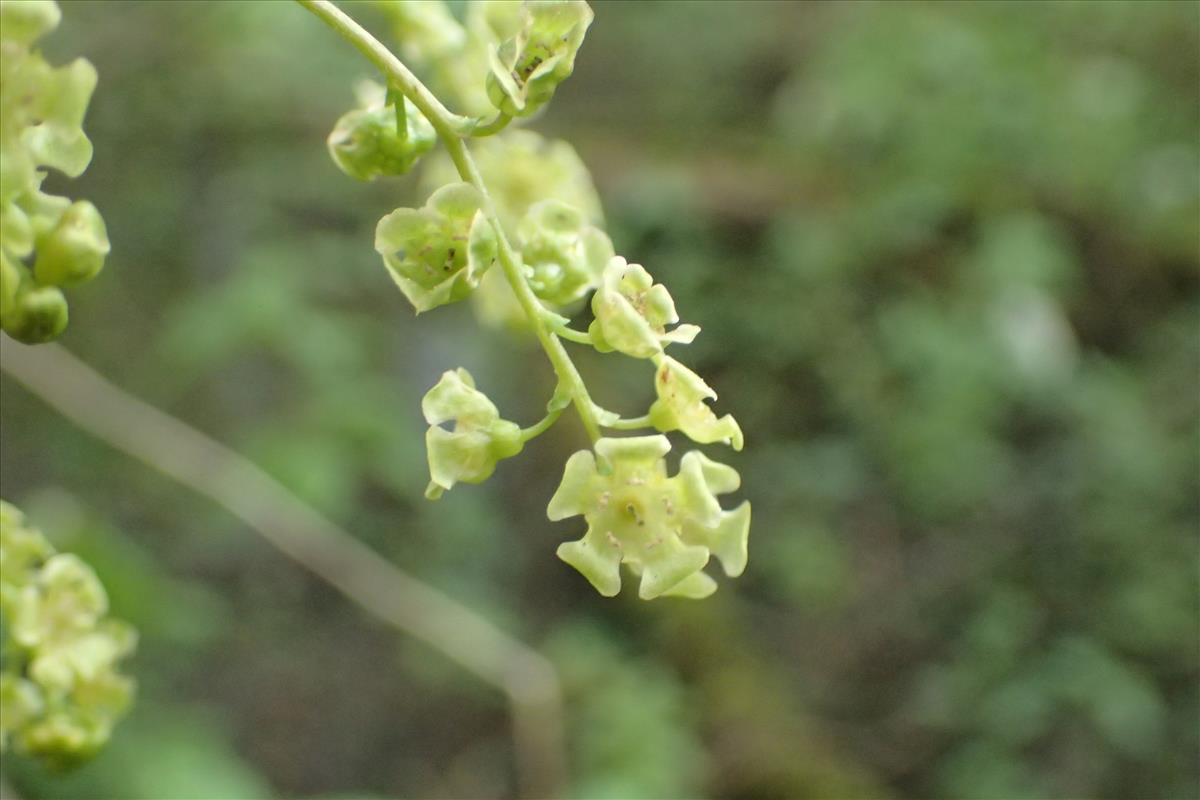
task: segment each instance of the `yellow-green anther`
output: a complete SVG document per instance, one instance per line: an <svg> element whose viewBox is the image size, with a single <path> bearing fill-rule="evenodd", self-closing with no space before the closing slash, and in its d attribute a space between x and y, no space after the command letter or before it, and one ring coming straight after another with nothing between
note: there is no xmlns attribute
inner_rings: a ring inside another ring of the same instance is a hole
<svg viewBox="0 0 1200 800"><path fill-rule="evenodd" d="M671 357L663 355L659 359L655 380L657 399L651 406L649 416L650 424L661 432L680 430L695 442L704 444L718 442L727 444L740 451L743 446L743 434L736 420L729 413L719 419L706 401L717 398L716 392L696 373Z"/></svg>
<svg viewBox="0 0 1200 800"><path fill-rule="evenodd" d="M519 30L489 53L490 72L487 77L488 96L497 109L513 117L527 116L535 112L551 98L558 85L572 73L576 56L594 15L585 0L527 0L521 6Z"/></svg>
<svg viewBox="0 0 1200 800"><path fill-rule="evenodd" d="M667 333L666 326L679 321L671 295L662 284L654 284L651 275L640 265L627 263L623 257L614 256L605 267L599 288L591 300L594 319L588 331L596 348L602 352L616 350L637 358L650 358L662 352L665 345L672 342L690 343L700 331L699 326L684 324Z"/></svg>
<svg viewBox="0 0 1200 800"><path fill-rule="evenodd" d="M639 596L646 600L666 594L694 598L710 595L716 585L701 572L712 553L717 555L728 575L738 574L744 569L749 520L748 502L730 513L721 509L715 495L736 489L736 472L692 452L684 457L679 475L668 478L664 457L671 447L665 435L598 440L593 452L579 451L569 458L559 487L549 504L547 514L552 521L582 514L589 526L581 540L561 544L557 555L584 575L603 596L617 595L621 586L620 565L625 563L639 578Z"/></svg>
<svg viewBox="0 0 1200 800"><path fill-rule="evenodd" d="M89 201L83 200L71 204L51 230L38 239L34 273L39 283L61 286L74 286L88 281L100 271L110 248L105 224L98 210Z"/></svg>
<svg viewBox="0 0 1200 800"><path fill-rule="evenodd" d="M540 299L554 306L564 306L579 300L598 285L603 269L614 254L610 239L604 232L587 222L580 211L558 200L546 200L533 205L519 227L518 239L530 286Z"/></svg>
<svg viewBox="0 0 1200 800"><path fill-rule="evenodd" d="M477 286L482 275L497 258L497 246L494 233L482 210L483 198L475 188L465 183L447 185L435 192L421 209L401 208L384 217L377 226L375 245L397 285L419 313L441 305L463 299Z"/></svg>
<svg viewBox="0 0 1200 800"><path fill-rule="evenodd" d="M520 428L515 423L501 419L495 405L481 392L476 389L473 379L466 369L445 372L440 380L426 395L422 402L422 410L429 427L426 437L427 454L431 479L426 495L429 499L436 499L457 482L480 483L492 475L499 460L516 455L524 447ZM447 429L441 425L452 421L454 427Z"/></svg>
<svg viewBox="0 0 1200 800"><path fill-rule="evenodd" d="M398 119L397 106L387 102L385 88L370 81L359 87L360 108L348 112L339 119L327 140L328 150L335 164L346 174L359 180L370 181L382 176L402 175L409 172L418 159L432 148L436 141L436 131L424 116L407 98L398 98L397 102L403 103L403 129Z"/></svg>

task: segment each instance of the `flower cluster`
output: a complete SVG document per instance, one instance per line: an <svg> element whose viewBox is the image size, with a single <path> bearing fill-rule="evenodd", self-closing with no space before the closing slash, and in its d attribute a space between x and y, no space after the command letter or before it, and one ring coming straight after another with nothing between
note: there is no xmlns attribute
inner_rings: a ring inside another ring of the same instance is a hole
<svg viewBox="0 0 1200 800"><path fill-rule="evenodd" d="M111 247L103 220L93 204L51 195L40 190L49 168L74 178L81 174L91 160L92 146L81 126L97 77L92 64L80 58L63 67L53 68L34 47L38 39L56 28L61 14L53 0L0 1L0 71L4 76L0 91L0 327L12 337L29 344L54 340L67 326L68 308L62 289L85 283L99 272Z"/></svg>
<svg viewBox="0 0 1200 800"><path fill-rule="evenodd" d="M108 601L105 590L89 566L72 554L57 553L38 530L28 525L18 508L0 500L0 617L4 622L0 669L0 752L11 746L57 763L68 763L93 755L108 739L112 728L130 702L134 682L115 671L117 662L134 650L137 635L129 625L107 617Z"/></svg>
<svg viewBox="0 0 1200 800"><path fill-rule="evenodd" d="M419 313L472 295L484 319L535 332L560 379L545 419L526 429L504 418L463 369L446 372L423 400L431 481L426 496L435 499L458 483L481 483L530 439L550 427L567 405L576 405L595 448L573 454L547 513L553 521L581 514L589 525L583 539L560 546L558 556L581 572L604 596L618 593L622 563L639 577L639 596L707 597L717 585L702 569L714 554L728 575L739 575L745 567L750 508L746 502L731 511L722 510L715 496L738 489L738 473L693 450L682 457L678 474L668 477L664 457L671 447L664 433L677 432L697 443L743 448L743 433L732 415L717 416L709 404L717 393L692 369L665 353L668 346L693 342L701 328L681 323L671 293L644 268L617 254L603 226L603 215L589 173L567 143L547 141L528 130L499 130L534 115L570 74L594 13L584 0L526 0L518 3L469 1L461 24L441 2L391 2L384 4L407 56L479 118L462 118L426 102L422 107L439 118L425 121L406 102L377 93L373 102L343 118L329 143L334 158L351 176L368 177L405 171L426 149L423 124L436 129L448 152L427 164L421 184L433 190L422 209L399 208L379 221L375 245L395 282ZM626 418L595 404L558 339L653 363L655 399L645 414ZM582 310L589 295L592 320L586 331L571 328L570 317ZM658 435L612 438L601 431L653 429Z"/></svg>

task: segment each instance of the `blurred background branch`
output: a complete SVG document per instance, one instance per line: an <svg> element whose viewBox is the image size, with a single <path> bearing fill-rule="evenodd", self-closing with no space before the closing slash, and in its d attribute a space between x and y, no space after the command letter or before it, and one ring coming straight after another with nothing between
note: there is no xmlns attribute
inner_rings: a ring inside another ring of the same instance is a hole
<svg viewBox="0 0 1200 800"><path fill-rule="evenodd" d="M561 699L556 667L536 650L511 637L476 612L392 565L345 531L310 508L254 464L191 427L117 388L58 344L29 347L0 336L0 368L32 393L88 433L215 501L290 558L336 588L378 620L427 643L508 696L522 795L529 797L556 797L564 790L565 770Z"/></svg>

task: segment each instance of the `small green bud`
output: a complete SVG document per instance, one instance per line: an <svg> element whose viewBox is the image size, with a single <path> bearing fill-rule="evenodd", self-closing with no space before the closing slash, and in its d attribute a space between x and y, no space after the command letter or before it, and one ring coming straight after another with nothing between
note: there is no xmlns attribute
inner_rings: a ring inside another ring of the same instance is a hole
<svg viewBox="0 0 1200 800"><path fill-rule="evenodd" d="M719 419L705 401L717 398L716 392L696 373L671 357L662 355L656 373L655 386L658 397L649 410L650 423L661 432L680 430L695 442L703 444L722 442L740 451L743 445L742 431L734 418L728 414Z"/></svg>
<svg viewBox="0 0 1200 800"><path fill-rule="evenodd" d="M594 15L585 0L527 0L521 7L520 30L490 52L490 70L487 80L488 96L496 108L513 117L527 116L535 112L551 98L557 86L573 72L575 58Z"/></svg>
<svg viewBox="0 0 1200 800"><path fill-rule="evenodd" d="M431 150L436 140L436 133L427 119L407 98L397 98L400 106L386 103L386 94L381 86L373 84L360 91L364 107L350 111L341 117L328 137L327 144L332 159L344 173L359 180L370 181L382 176L402 175L408 172L422 155Z"/></svg>
<svg viewBox="0 0 1200 800"><path fill-rule="evenodd" d="M377 226L375 248L382 256L395 282L419 313L441 305L463 299L477 286L481 277L496 259L497 245L494 232L482 211L483 198L475 188L465 183L447 185L435 192L421 209L401 208L384 217Z"/></svg>
<svg viewBox="0 0 1200 800"><path fill-rule="evenodd" d="M18 291L14 308L2 319L3 330L15 339L27 344L36 344L51 341L61 334L68 322L68 308L65 298L60 290L54 286L34 287L26 284Z"/></svg>
<svg viewBox="0 0 1200 800"><path fill-rule="evenodd" d="M520 225L519 232L523 260L527 268L529 285L537 296L551 305L562 306L577 301L598 285L605 266L614 255L610 239L603 231L587 223L580 211L558 200L545 200L534 205Z"/></svg>
<svg viewBox="0 0 1200 800"><path fill-rule="evenodd" d="M667 333L665 326L679 321L671 296L663 285L654 283L648 272L640 265L627 263L623 257L615 256L605 267L600 287L593 297L592 306L595 319L588 330L596 348L602 352L616 350L637 358L649 358L661 353L665 344L673 342L690 343L700 331L699 326L684 324Z"/></svg>
<svg viewBox="0 0 1200 800"><path fill-rule="evenodd" d="M39 283L60 286L74 286L88 281L100 271L111 248L103 219L94 205L82 199L70 205L53 228L37 241L37 254L34 266L34 274Z"/></svg>
<svg viewBox="0 0 1200 800"><path fill-rule="evenodd" d="M722 510L715 495L735 491L739 484L736 472L695 452L684 455L678 476L668 477L664 457L671 447L665 435L598 440L593 451L575 452L567 462L561 484L549 503L547 514L552 521L582 514L589 525L583 539L559 546L558 556L581 572L603 596L615 596L621 587L620 564L625 563L640 578L639 595L643 600L665 595L698 598L714 592L717 584L701 571L713 553L729 575L739 575L745 568L750 515L748 502L731 511Z"/></svg>
<svg viewBox="0 0 1200 800"><path fill-rule="evenodd" d="M501 419L495 405L481 392L476 389L472 376L464 369L444 372L440 381L426 395L422 402L422 410L429 425L426 440L431 479L426 495L429 499L436 499L457 482L480 483L492 475L499 460L516 455L524 447L520 428L515 423ZM449 431L440 425L453 421L454 427Z"/></svg>

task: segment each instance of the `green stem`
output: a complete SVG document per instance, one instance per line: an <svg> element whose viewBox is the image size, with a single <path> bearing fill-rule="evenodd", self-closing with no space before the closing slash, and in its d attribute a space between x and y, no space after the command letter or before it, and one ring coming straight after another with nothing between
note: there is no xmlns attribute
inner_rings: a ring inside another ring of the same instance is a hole
<svg viewBox="0 0 1200 800"><path fill-rule="evenodd" d="M489 120L476 120L462 132L463 135L478 138L490 136L500 132L511 122L512 117L502 112L497 112L496 116Z"/></svg>
<svg viewBox="0 0 1200 800"><path fill-rule="evenodd" d="M561 338L578 343L592 345L592 340L590 335L585 332L580 331L567 327L555 328L554 333Z"/></svg>
<svg viewBox="0 0 1200 800"><path fill-rule="evenodd" d="M650 416L651 415L647 414L642 416L634 418L621 418L610 424L605 425L602 427L619 430L634 430L652 427Z"/></svg>
<svg viewBox="0 0 1200 800"><path fill-rule="evenodd" d="M527 442L543 433L550 428L562 413L562 408L549 412L544 418L537 423L529 427L521 429L521 442Z"/></svg>
<svg viewBox="0 0 1200 800"><path fill-rule="evenodd" d="M497 237L500 264L506 278L563 386L567 388L589 438L595 443L601 436L592 401L581 377L558 337L548 328L541 312L542 307L521 273L521 263L506 236L489 193L462 137L474 124L472 120L451 113L394 54L329 0L296 0L349 42L389 78L389 83L407 96L427 118L436 130L462 179L476 188L484 198L484 211Z"/></svg>

